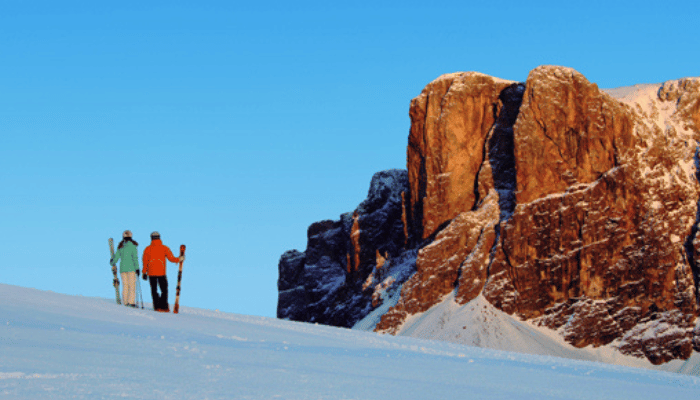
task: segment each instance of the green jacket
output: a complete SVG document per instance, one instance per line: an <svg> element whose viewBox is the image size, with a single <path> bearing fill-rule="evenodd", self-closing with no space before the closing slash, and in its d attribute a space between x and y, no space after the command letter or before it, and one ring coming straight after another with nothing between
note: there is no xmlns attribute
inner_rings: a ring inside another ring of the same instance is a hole
<svg viewBox="0 0 700 400"><path fill-rule="evenodd" d="M138 255L138 251L137 247L133 242L127 241L122 248L119 249L118 248L110 262L112 266L116 266L117 262L121 259L120 268L120 273L127 272L132 272L139 269Z"/></svg>

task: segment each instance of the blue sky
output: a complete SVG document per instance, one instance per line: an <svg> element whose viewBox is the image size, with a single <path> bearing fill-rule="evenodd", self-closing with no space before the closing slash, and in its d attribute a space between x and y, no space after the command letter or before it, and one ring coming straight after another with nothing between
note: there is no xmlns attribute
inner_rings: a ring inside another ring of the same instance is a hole
<svg viewBox="0 0 700 400"><path fill-rule="evenodd" d="M654 82L700 75L697 26L700 4L691 1L481 2L344 2L130 1L111 2L3 0L0 9L0 282L86 296L112 297L107 238L120 239L123 229L132 229L142 251L150 241L149 233L157 229L174 252L182 242L188 246L181 301L185 305L261 316L275 316L278 257L287 249L305 249L307 225L351 211L365 198L373 172L391 168L405 168L409 103L428 83L443 73L474 70L502 78L524 81L531 69L547 63L573 67L603 88ZM170 263L168 273L173 295L177 269Z"/></svg>

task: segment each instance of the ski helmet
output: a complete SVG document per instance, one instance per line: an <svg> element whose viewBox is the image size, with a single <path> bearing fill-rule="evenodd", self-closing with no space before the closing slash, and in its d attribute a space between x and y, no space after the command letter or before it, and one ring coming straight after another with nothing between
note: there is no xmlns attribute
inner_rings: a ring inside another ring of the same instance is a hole
<svg viewBox="0 0 700 400"><path fill-rule="evenodd" d="M155 231L151 233L151 237L152 241L154 239L160 239L160 236L159 232Z"/></svg>
<svg viewBox="0 0 700 400"><path fill-rule="evenodd" d="M132 232L129 230L125 230L123 233L123 238L132 238Z"/></svg>

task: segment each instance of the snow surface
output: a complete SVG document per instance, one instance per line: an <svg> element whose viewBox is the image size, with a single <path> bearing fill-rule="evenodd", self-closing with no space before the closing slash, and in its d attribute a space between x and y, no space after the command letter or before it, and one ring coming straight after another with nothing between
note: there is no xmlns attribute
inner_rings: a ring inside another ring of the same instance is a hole
<svg viewBox="0 0 700 400"><path fill-rule="evenodd" d="M654 83L650 84L639 84L631 86L622 87L606 89L601 89L601 90L618 99L628 104L632 104L638 102L640 98L644 98L653 99L662 85L661 83Z"/></svg>
<svg viewBox="0 0 700 400"><path fill-rule="evenodd" d="M71 296L0 284L0 399L94 399L117 398L146 399L439 399L447 398L494 399L692 399L700 395L700 378L677 374L566 359L498 351L443 342L379 335L373 333L183 307L177 316L115 305L113 300Z"/></svg>
<svg viewBox="0 0 700 400"><path fill-rule="evenodd" d="M675 360L665 364L656 366L650 363L647 359L623 355L616 348L617 340L608 346L576 348L565 341L561 333L545 327L538 326L531 321L522 321L501 311L492 305L481 294L474 300L464 305L460 305L454 301L454 292L437 305L425 312L409 316L399 330L398 335L421 339L438 340L459 344L534 355L551 356L641 368L645 368L700 376L700 354L694 353L687 361ZM353 329L365 329L367 322L361 320Z"/></svg>

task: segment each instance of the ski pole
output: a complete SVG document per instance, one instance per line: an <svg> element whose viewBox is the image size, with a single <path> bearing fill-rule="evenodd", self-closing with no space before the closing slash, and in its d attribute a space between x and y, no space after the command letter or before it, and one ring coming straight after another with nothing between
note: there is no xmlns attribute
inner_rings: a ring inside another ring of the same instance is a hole
<svg viewBox="0 0 700 400"><path fill-rule="evenodd" d="M144 309L144 304L142 294L142 290L140 285L140 281L139 283L139 292L141 304L141 308Z"/></svg>
<svg viewBox="0 0 700 400"><path fill-rule="evenodd" d="M136 277L137 286L137 290L139 297L142 310L144 307L141 288L139 276Z"/></svg>

